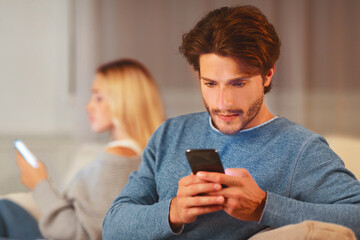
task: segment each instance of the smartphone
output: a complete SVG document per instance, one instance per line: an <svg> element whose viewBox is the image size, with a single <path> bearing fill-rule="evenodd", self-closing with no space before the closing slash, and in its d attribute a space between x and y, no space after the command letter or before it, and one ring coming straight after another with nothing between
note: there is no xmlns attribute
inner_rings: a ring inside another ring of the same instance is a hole
<svg viewBox="0 0 360 240"><path fill-rule="evenodd" d="M185 151L187 158L193 173L195 174L199 171L204 171L217 172L224 173L224 169L220 158L216 149L189 149Z"/></svg>
<svg viewBox="0 0 360 240"><path fill-rule="evenodd" d="M38 162L36 158L26 146L21 140L15 140L14 143L14 145L16 149L30 165L35 168L38 168Z"/></svg>

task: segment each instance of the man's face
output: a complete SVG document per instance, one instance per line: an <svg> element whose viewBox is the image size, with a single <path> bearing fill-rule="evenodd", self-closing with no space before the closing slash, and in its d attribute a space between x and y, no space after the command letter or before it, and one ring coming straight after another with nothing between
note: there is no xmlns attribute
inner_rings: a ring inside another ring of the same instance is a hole
<svg viewBox="0 0 360 240"><path fill-rule="evenodd" d="M205 106L211 117L214 126L220 131L225 134L234 134L240 130L256 126L268 120L271 113L269 112L264 103L264 86L269 86L274 69L271 69L264 82L260 74L250 76L246 74L242 66L229 57L224 57L211 53L201 55L199 60L200 66L200 82L202 94Z"/></svg>

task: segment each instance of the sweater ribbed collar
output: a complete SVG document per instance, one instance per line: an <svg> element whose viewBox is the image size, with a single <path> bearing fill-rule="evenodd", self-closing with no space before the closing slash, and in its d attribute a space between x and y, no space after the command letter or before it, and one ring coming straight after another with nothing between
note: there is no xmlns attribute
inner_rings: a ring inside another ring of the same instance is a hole
<svg viewBox="0 0 360 240"><path fill-rule="evenodd" d="M244 129L239 131L236 133L234 134L237 134L251 131L266 125L270 123L276 119L280 117L278 116L274 116L273 118L265 122L251 128ZM215 131L219 133L224 134L215 127L212 122L211 116L209 116L209 123L211 128Z"/></svg>

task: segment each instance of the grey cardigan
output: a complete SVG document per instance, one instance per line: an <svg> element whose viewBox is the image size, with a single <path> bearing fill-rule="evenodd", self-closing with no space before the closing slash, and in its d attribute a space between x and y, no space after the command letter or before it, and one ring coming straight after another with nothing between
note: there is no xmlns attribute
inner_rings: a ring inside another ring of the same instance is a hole
<svg viewBox="0 0 360 240"><path fill-rule="evenodd" d="M99 154L98 159L80 171L74 178L64 193L60 195L51 185L47 180L40 182L35 188L33 192L34 198L38 205L41 211L41 216L39 222L41 232L45 238L52 239L101 239L102 229L102 222L106 212L115 198L128 180L128 176L130 172L136 170L140 162L140 157L122 157L106 153Z"/></svg>

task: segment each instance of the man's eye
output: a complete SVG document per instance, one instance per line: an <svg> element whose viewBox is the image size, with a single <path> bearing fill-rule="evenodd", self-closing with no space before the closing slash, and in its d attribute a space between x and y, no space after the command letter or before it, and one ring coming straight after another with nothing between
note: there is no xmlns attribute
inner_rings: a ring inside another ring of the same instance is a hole
<svg viewBox="0 0 360 240"><path fill-rule="evenodd" d="M216 83L214 82L205 82L204 84L207 86L211 87L216 85Z"/></svg>
<svg viewBox="0 0 360 240"><path fill-rule="evenodd" d="M100 102L104 99L102 97L98 96L95 98L97 102Z"/></svg>
<svg viewBox="0 0 360 240"><path fill-rule="evenodd" d="M243 82L236 82L232 84L233 86L238 87L242 87L246 84Z"/></svg>

